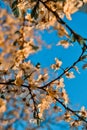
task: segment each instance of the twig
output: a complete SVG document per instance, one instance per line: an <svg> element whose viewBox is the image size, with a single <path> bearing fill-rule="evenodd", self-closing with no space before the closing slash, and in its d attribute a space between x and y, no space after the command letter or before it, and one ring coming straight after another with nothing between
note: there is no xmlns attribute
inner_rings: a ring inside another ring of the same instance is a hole
<svg viewBox="0 0 87 130"><path fill-rule="evenodd" d="M65 69L63 73L59 75L59 76L48 83L45 85L37 88L45 88L55 81L59 79L64 75L67 73L65 72L67 72L73 68L77 63L81 61L81 57L82 57L85 51L86 50L82 49L82 52L78 59L69 67L66 69Z"/></svg>
<svg viewBox="0 0 87 130"><path fill-rule="evenodd" d="M60 18L56 11L54 11L46 5L46 3L41 0L39 0L51 13L55 16L58 22L67 27L67 28L74 36L77 40L78 42L78 38L81 37L80 35L73 31L73 29L69 26L67 25L65 21ZM87 40L87 38L82 38L85 40Z"/></svg>

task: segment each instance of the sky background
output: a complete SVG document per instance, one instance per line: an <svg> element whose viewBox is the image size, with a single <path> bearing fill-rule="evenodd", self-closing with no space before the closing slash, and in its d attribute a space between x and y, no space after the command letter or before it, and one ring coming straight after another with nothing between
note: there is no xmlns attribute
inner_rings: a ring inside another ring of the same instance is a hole
<svg viewBox="0 0 87 130"><path fill-rule="evenodd" d="M42 68L49 67L50 67L51 64L54 63L54 58L56 57L62 60L63 62L63 67L65 67L65 68L71 65L79 56L81 52L80 46L76 43L75 44L72 48L72 46L67 49L62 48L64 47L59 46L55 46L58 42L59 40L58 35L56 31L53 31L50 33L46 30L42 32L40 30L39 34L43 37L42 38L46 43L51 44L53 45L51 49L49 49L45 47L43 47L43 52L42 50L35 54L30 56L29 59L35 64L37 64L37 62L40 62ZM82 66L81 62L79 65L81 74L75 73L76 78L74 79L66 79L65 82L66 86L65 87L69 96L70 100L70 105L74 107L75 108L79 107L84 106L87 108L87 70L82 70L81 66ZM68 21L65 17L65 20L70 27L75 31L82 36L87 38L87 14L80 12L78 12L72 15L72 21ZM58 125L56 126L52 126L52 128L53 130L58 129L56 130L61 130L61 128L57 126L60 126ZM5 6L10 13L10 9L2 4L0 0L0 7L4 8ZM68 130L70 129L67 124L65 129L65 126L64 129L62 127L62 130ZM80 128L78 129L80 130Z"/></svg>

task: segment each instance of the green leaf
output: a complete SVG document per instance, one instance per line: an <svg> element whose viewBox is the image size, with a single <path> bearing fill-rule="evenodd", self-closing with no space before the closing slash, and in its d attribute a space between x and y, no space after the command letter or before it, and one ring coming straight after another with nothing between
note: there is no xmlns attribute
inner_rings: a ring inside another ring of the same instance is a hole
<svg viewBox="0 0 87 130"><path fill-rule="evenodd" d="M83 55L81 58L81 60L83 60L87 58L87 55Z"/></svg>
<svg viewBox="0 0 87 130"><path fill-rule="evenodd" d="M37 19L38 18L38 14L36 8L33 8L31 12L31 17Z"/></svg>
<svg viewBox="0 0 87 130"><path fill-rule="evenodd" d="M72 34L71 41L73 42L77 41L76 40L75 36L73 35Z"/></svg>
<svg viewBox="0 0 87 130"><path fill-rule="evenodd" d="M39 1L37 1L36 5L34 7L31 12L31 17L35 19L39 18L38 17L38 13L39 5Z"/></svg>
<svg viewBox="0 0 87 130"><path fill-rule="evenodd" d="M31 48L36 51L40 48L39 47L35 45L29 45L33 47Z"/></svg>
<svg viewBox="0 0 87 130"><path fill-rule="evenodd" d="M87 69L87 63L85 64L84 64L82 68L85 69Z"/></svg>
<svg viewBox="0 0 87 130"><path fill-rule="evenodd" d="M81 44L85 44L85 40L83 39L82 39L78 42Z"/></svg>
<svg viewBox="0 0 87 130"><path fill-rule="evenodd" d="M1 95L1 98L4 99L5 99L5 95Z"/></svg>
<svg viewBox="0 0 87 130"><path fill-rule="evenodd" d="M18 1L16 0L12 3L12 9L16 7L18 3Z"/></svg>
<svg viewBox="0 0 87 130"><path fill-rule="evenodd" d="M17 6L17 9L16 7L14 11L13 9L13 12L15 16L15 17L19 17L20 13L19 12L19 8Z"/></svg>
<svg viewBox="0 0 87 130"><path fill-rule="evenodd" d="M16 46L17 42L18 41L14 41L13 45Z"/></svg>
<svg viewBox="0 0 87 130"><path fill-rule="evenodd" d="M39 61L36 65L36 68L39 69L40 68L40 64Z"/></svg>
<svg viewBox="0 0 87 130"><path fill-rule="evenodd" d="M13 14L16 16L14 17L18 17L22 15L21 10L17 7L18 1L19 0L15 0L12 4L12 8Z"/></svg>
<svg viewBox="0 0 87 130"><path fill-rule="evenodd" d="M40 119L37 119L37 125L40 126Z"/></svg>

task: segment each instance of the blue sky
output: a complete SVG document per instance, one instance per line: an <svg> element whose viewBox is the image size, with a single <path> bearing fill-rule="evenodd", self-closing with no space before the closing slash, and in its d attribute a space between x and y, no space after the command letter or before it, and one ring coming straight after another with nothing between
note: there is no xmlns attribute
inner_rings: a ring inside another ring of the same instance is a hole
<svg viewBox="0 0 87 130"><path fill-rule="evenodd" d="M51 44L53 45L51 49L47 49L46 47L42 48L44 49L35 54L30 56L31 61L35 64L37 64L37 62L39 62L41 63L41 67L45 68L46 67L50 67L51 64L54 63L54 58L57 57L63 61L63 67L66 67L72 64L75 59L80 55L81 51L80 47L76 42L74 47L69 47L69 49L64 49L63 47L59 46L55 46L56 44L59 40L56 30L51 33L49 33L45 30L46 31L40 32L40 34L42 37L42 38L46 43ZM67 80L69 79L65 80L66 87L65 85L65 87L69 95L70 101L71 107L72 105L75 109L79 104L79 106L83 106L83 105L87 107L87 70L82 70L81 67L82 64L79 64L81 74L75 73L76 77L75 79ZM72 29L76 31L76 32L84 37L87 37L87 14L80 12L78 12L73 15L72 16L72 21L65 20ZM56 126L51 128L56 129L60 130L62 129ZM2 4L0 4L0 7L4 8L4 5ZM9 12L11 10L7 8ZM66 129L63 130L68 130L67 126Z"/></svg>
<svg viewBox="0 0 87 130"><path fill-rule="evenodd" d="M0 0L0 8L4 8L3 9L5 8L10 14L11 10L7 4L4 4L3 0Z"/></svg>

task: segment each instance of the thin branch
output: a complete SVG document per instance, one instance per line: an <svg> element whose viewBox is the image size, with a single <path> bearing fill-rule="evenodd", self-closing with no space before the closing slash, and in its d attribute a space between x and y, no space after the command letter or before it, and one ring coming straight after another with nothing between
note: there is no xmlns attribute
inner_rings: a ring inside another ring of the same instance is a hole
<svg viewBox="0 0 87 130"><path fill-rule="evenodd" d="M60 18L56 11L54 11L46 5L46 3L41 0L39 0L51 13L56 17L57 21L66 27L67 27L67 28L74 36L77 40L78 41L79 36L81 39L81 36L75 32L73 30L69 25L67 25L65 21ZM82 38L85 40L87 40L87 38Z"/></svg>
<svg viewBox="0 0 87 130"><path fill-rule="evenodd" d="M0 82L1 85L15 85L15 83L13 83L13 79L12 81L2 82Z"/></svg>
<svg viewBox="0 0 87 130"><path fill-rule="evenodd" d="M39 118L37 110L37 105L35 101L34 97L31 90L30 86L29 85L28 89L31 96L32 102L33 100L34 110L34 118L38 120Z"/></svg>
<svg viewBox="0 0 87 130"><path fill-rule="evenodd" d="M82 52L78 59L74 62L71 66L64 70L65 71L56 78L51 81L45 85L37 88L41 89L39 88L45 88L55 81L59 79L64 75L70 70L79 62L81 61L81 58L85 52L85 49L82 49Z"/></svg>
<svg viewBox="0 0 87 130"><path fill-rule="evenodd" d="M87 120L86 120L81 116L76 113L81 111L75 111L70 108L63 103L62 101L55 97L54 98L55 100L62 105L64 109L69 111L73 114L75 115L73 116L79 117L77 118L86 123L87 123ZM46 89L42 88L41 89L46 92L47 92L47 95L48 93Z"/></svg>
<svg viewBox="0 0 87 130"><path fill-rule="evenodd" d="M75 113L77 112L68 107L61 101L59 99L55 98L55 100L61 104L64 108L72 113L82 121L84 121L86 124L87 122L83 117L78 115L79 114Z"/></svg>
<svg viewBox="0 0 87 130"><path fill-rule="evenodd" d="M31 76L35 71L36 73L36 70L33 70L32 72L24 77L24 81L25 80Z"/></svg>

